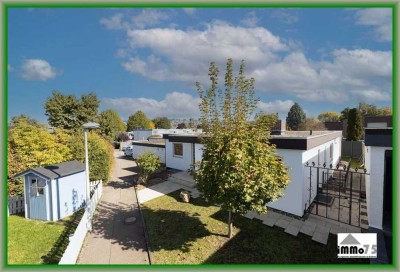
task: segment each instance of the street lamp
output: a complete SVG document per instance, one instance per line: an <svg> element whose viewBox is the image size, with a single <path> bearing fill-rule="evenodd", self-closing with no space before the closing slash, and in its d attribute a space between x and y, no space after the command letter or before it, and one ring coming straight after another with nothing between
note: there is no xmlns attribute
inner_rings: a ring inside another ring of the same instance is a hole
<svg viewBox="0 0 400 272"><path fill-rule="evenodd" d="M90 199L90 189L89 170L88 153L87 134L88 129L94 129L99 127L100 125L96 123L92 122L90 122L88 123L83 124L84 135L85 153L85 160L86 180L86 207L88 207Z"/></svg>

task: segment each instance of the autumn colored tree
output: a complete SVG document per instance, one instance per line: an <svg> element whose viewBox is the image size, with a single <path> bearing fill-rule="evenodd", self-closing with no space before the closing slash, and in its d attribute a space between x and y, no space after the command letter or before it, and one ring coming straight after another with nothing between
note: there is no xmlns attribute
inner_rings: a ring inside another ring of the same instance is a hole
<svg viewBox="0 0 400 272"><path fill-rule="evenodd" d="M324 124L319 120L315 118L306 118L304 122L300 124L299 129L300 130L304 131L305 130L313 130L318 131L327 130Z"/></svg>
<svg viewBox="0 0 400 272"><path fill-rule="evenodd" d="M326 112L322 112L322 113L318 115L318 120L322 122L336 122L340 121L340 119L341 115L339 113L332 111L328 111Z"/></svg>
<svg viewBox="0 0 400 272"><path fill-rule="evenodd" d="M211 63L209 70L209 76L211 83L210 88L204 91L200 83L196 84L201 101L200 106L201 116L200 120L204 135L201 142L204 144L202 161L194 166L191 173L197 182L196 186L203 196L211 202L220 205L223 210L228 210L228 238L233 236L233 213L243 214L249 211L255 211L262 213L267 211L266 204L277 199L288 185L289 177L284 164L276 155L276 148L269 144L269 136L260 126L256 126L250 121L256 108L258 100L254 98L254 78L247 79L244 72L245 64L241 62L238 74L235 78L233 72L233 62L230 58L227 62L225 80L225 88L223 92L218 86L218 78L219 70L215 64Z"/></svg>
<svg viewBox="0 0 400 272"><path fill-rule="evenodd" d="M152 121L157 129L170 129L171 127L171 121L166 117L157 117L152 120Z"/></svg>
<svg viewBox="0 0 400 272"><path fill-rule="evenodd" d="M127 131L131 131L135 130L139 127L143 129L151 129L151 125L150 122L151 122L143 111L140 110L136 112L133 115L129 116L127 123Z"/></svg>

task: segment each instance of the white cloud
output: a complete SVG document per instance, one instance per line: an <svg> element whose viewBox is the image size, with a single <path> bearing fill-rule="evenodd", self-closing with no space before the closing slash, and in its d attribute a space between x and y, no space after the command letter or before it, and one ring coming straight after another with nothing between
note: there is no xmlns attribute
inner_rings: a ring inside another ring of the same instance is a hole
<svg viewBox="0 0 400 272"><path fill-rule="evenodd" d="M281 8L274 11L272 16L275 18L279 19L282 22L286 24L292 24L296 23L299 19L297 14L297 10L296 9L282 8Z"/></svg>
<svg viewBox="0 0 400 272"><path fill-rule="evenodd" d="M264 28L259 27L253 28L236 27L222 22L214 22L206 26L208 27L204 30L183 30L167 28L156 28L143 30L137 29L132 29L127 32L128 40L132 49L136 52L141 49L150 49L152 53L144 60L137 55L124 62L123 66L130 72L137 73L149 78L163 80L176 80L194 83L196 81L201 81L206 78L209 64L212 61L219 65L224 66L227 59L232 58L239 61L245 59L248 67L264 65L272 61L276 57L273 52L287 50L287 46L281 42L279 38ZM160 79L159 75L164 75Z"/></svg>
<svg viewBox="0 0 400 272"><path fill-rule="evenodd" d="M166 116L170 118L191 118L189 117L198 118L199 116L199 106L200 99L189 94L178 92L173 92L167 94L163 100L159 100L144 98L105 98L101 99L102 106L105 108L110 108L118 111L123 119L127 119L129 115L134 114L137 110L141 110L146 113L147 117L152 118L159 116Z"/></svg>
<svg viewBox="0 0 400 272"><path fill-rule="evenodd" d="M378 91L380 90L372 89L367 89L363 90L355 90L350 92L356 95L362 99L359 101L365 101L374 103L375 102L382 102L391 101L391 96L390 92Z"/></svg>
<svg viewBox="0 0 400 272"><path fill-rule="evenodd" d="M118 13L109 18L102 18L100 19L100 23L110 30L117 30L126 28L128 26L123 20L124 15L120 13Z"/></svg>
<svg viewBox="0 0 400 272"><path fill-rule="evenodd" d="M196 9L194 8L183 8L183 10L186 14L190 15L194 15L196 13Z"/></svg>
<svg viewBox="0 0 400 272"><path fill-rule="evenodd" d="M392 12L390 8L365 8L361 9L355 9L356 24L361 25L372 26L377 35L380 41L392 41Z"/></svg>
<svg viewBox="0 0 400 272"><path fill-rule="evenodd" d="M259 101L257 106L259 110L263 112L263 113L270 114L278 113L280 117L280 118L284 118L287 114L291 107L294 103L292 100L283 100L285 101L279 100L275 100L275 101L264 103L266 102Z"/></svg>
<svg viewBox="0 0 400 272"><path fill-rule="evenodd" d="M250 27L256 27L258 22L259 22L259 18L257 17L255 12L253 11L248 13L246 18L242 19L240 22L243 26Z"/></svg>
<svg viewBox="0 0 400 272"><path fill-rule="evenodd" d="M22 67L22 72L21 74L22 78L29 80L34 80L45 81L56 77L57 73L55 69L46 61L41 59L28 59L23 62Z"/></svg>
<svg viewBox="0 0 400 272"><path fill-rule="evenodd" d="M144 28L148 26L153 26L159 24L161 21L169 18L169 16L167 13L159 11L160 10L148 8L150 9L143 9L139 15L132 17L133 26L139 28Z"/></svg>

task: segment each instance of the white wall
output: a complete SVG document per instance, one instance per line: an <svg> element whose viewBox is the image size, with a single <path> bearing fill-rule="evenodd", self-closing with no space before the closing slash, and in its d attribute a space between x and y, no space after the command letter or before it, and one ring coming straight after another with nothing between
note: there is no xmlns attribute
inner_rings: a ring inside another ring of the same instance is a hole
<svg viewBox="0 0 400 272"><path fill-rule="evenodd" d="M174 154L173 143L168 140L166 140L166 167L172 168L185 171L189 169L191 169L190 168L192 164L192 152L193 152L192 148L193 143L182 143L183 147L183 156L174 156Z"/></svg>
<svg viewBox="0 0 400 272"><path fill-rule="evenodd" d="M299 216L303 216L305 208L309 207L310 192L308 191L310 184L309 176L310 178L310 168L305 167L306 162L310 162L314 161L318 166L318 150L319 152L319 156L320 166L322 166L326 157L327 163L326 168L331 162L334 166L338 162L341 150L341 139L339 136L338 138L306 151L302 150L277 149L277 154L283 157L283 160L289 169L289 173L291 180L288 187L285 191L285 195L277 200L266 205L273 208ZM316 170L312 170L312 179L311 204L317 192L316 175ZM330 161L330 144L333 143L333 152L332 161ZM320 180L322 184L322 171L320 171Z"/></svg>
<svg viewBox="0 0 400 272"><path fill-rule="evenodd" d="M365 162L365 166L370 175L366 175L366 193L368 214L368 218L369 226L378 229L382 229L383 211L384 183L385 159L385 151L393 149L389 147L366 146Z"/></svg>
<svg viewBox="0 0 400 272"><path fill-rule="evenodd" d="M203 149L204 145L202 144L200 144L196 143L195 146L195 162L200 162L202 159Z"/></svg>
<svg viewBox="0 0 400 272"><path fill-rule="evenodd" d="M86 182L85 171L78 173L69 176L63 177L57 180L57 183L59 195L59 219L61 219L72 214L79 209L80 206L85 202L86 196ZM76 191L77 198L73 204L73 191Z"/></svg>
<svg viewBox="0 0 400 272"><path fill-rule="evenodd" d="M133 130L134 140L138 141L139 140L147 140L148 137L152 135L152 130L135 130L134 132Z"/></svg>
<svg viewBox="0 0 400 272"><path fill-rule="evenodd" d="M155 153L160 159L162 163L165 163L165 148L160 147L146 146L133 145L133 151L132 156L135 160L141 153L148 151Z"/></svg>

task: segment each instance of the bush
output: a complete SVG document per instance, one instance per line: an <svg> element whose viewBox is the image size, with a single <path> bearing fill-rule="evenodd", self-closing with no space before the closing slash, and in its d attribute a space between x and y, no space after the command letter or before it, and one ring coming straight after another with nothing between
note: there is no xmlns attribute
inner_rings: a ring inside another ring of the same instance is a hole
<svg viewBox="0 0 400 272"><path fill-rule="evenodd" d="M90 180L92 181L101 179L106 183L109 179L114 160L113 151L114 153L113 147L108 141L94 132L88 132L88 146L90 174ZM79 133L71 137L68 144L71 150L73 158L84 163L85 161L84 144L84 140L83 133Z"/></svg>
<svg viewBox="0 0 400 272"><path fill-rule="evenodd" d="M116 137L116 141L120 142L124 142L130 140L128 134L124 132L119 133Z"/></svg>
<svg viewBox="0 0 400 272"><path fill-rule="evenodd" d="M140 178L139 180L144 183L148 182L149 175L155 171L159 168L161 164L161 160L160 159L155 153L151 152L144 152L140 154L136 160L136 162L139 168Z"/></svg>

